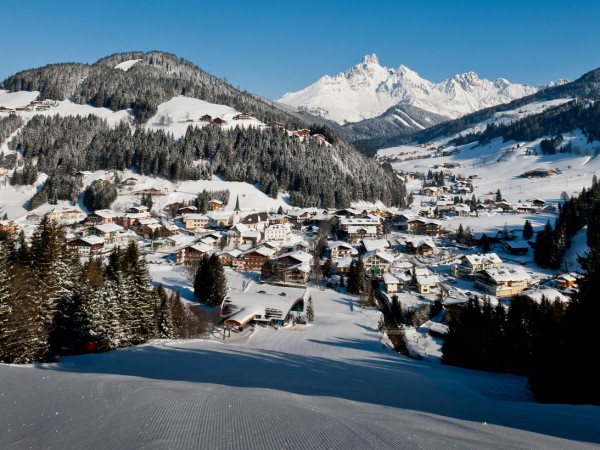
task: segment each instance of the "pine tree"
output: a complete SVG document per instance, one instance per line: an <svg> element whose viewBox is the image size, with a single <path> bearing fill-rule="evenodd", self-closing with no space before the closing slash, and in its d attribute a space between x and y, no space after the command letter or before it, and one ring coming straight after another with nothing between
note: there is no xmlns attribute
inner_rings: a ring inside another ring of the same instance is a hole
<svg viewBox="0 0 600 450"><path fill-rule="evenodd" d="M306 310L306 314L308 322L311 323L314 321L314 307L313 303L312 296L308 298L308 304Z"/></svg>
<svg viewBox="0 0 600 450"><path fill-rule="evenodd" d="M206 257L201 260L196 273L194 281L194 295L201 301L212 306L220 306L225 298L227 290L227 286L224 271L216 254L214 254L209 257Z"/></svg>
<svg viewBox="0 0 600 450"><path fill-rule="evenodd" d="M524 225L523 232L523 237L525 240L529 240L533 237L534 231L530 221L526 220Z"/></svg>
<svg viewBox="0 0 600 450"><path fill-rule="evenodd" d="M403 322L403 317L402 308L401 304L397 295L393 295L392 298L392 313L395 319L397 324L402 324Z"/></svg>
<svg viewBox="0 0 600 450"><path fill-rule="evenodd" d="M327 258L323 266L323 276L328 279L333 275L333 263L331 259L332 258Z"/></svg>
<svg viewBox="0 0 600 450"><path fill-rule="evenodd" d="M162 284L159 284L156 288L154 294L158 299L159 301L156 313L155 312L157 335L160 338L172 338L174 335L174 327L169 302L169 298Z"/></svg>

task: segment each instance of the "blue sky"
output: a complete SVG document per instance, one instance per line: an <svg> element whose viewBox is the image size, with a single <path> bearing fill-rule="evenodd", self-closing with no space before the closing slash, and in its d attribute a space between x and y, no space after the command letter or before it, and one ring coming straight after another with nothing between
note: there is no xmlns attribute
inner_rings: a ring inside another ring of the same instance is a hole
<svg viewBox="0 0 600 450"><path fill-rule="evenodd" d="M4 37L0 60L0 81L18 71L57 62L93 62L112 53L131 50L163 50L189 60L214 75L225 78L235 86L269 98L277 98L286 92L301 89L325 74L334 75L358 63L365 54L376 53L382 66L395 67L403 64L434 82L471 70L488 79L504 78L534 85L565 77L572 80L600 65L600 1L510 0L482 1L408 1L400 0L378 1L292 1L284 0L262 1L215 0L183 1L32 1L23 2L1 2L0 7L0 28Z"/></svg>

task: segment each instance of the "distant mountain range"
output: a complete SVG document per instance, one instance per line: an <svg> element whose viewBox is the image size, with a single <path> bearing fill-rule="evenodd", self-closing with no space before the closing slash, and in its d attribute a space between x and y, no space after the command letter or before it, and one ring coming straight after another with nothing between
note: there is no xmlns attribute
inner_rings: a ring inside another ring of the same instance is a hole
<svg viewBox="0 0 600 450"><path fill-rule="evenodd" d="M302 113L318 116L344 126L355 139L383 136L392 134L417 132L436 124L461 117L479 110L500 104L505 104L556 84L552 83L537 87L513 83L503 78L492 81L481 79L475 72L467 72L437 83L426 80L407 67L402 65L396 70L379 65L377 55L366 55L359 64L333 77L325 76L303 90L286 94L277 101ZM566 84L567 80L560 80L556 85Z"/></svg>

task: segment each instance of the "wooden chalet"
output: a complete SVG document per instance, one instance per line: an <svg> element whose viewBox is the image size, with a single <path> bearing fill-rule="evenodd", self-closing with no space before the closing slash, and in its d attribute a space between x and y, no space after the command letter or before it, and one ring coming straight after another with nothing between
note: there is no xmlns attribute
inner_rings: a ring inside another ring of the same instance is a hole
<svg viewBox="0 0 600 450"><path fill-rule="evenodd" d="M207 114L206 114L201 117L200 116L200 121L209 123L213 121L213 117Z"/></svg>
<svg viewBox="0 0 600 450"><path fill-rule="evenodd" d="M176 252L176 260L177 264L188 266L194 266L198 264L204 257L209 256L212 252L212 248L206 245L202 244L195 244L193 245L187 246L180 249Z"/></svg>
<svg viewBox="0 0 600 450"><path fill-rule="evenodd" d="M221 126L226 124L227 122L223 119L216 117L218 118L214 118L212 121L213 124Z"/></svg>

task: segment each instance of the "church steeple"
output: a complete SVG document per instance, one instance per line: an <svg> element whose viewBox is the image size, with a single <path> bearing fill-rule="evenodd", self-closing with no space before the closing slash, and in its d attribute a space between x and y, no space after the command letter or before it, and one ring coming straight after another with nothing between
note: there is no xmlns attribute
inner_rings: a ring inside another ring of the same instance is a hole
<svg viewBox="0 0 600 450"><path fill-rule="evenodd" d="M234 211L232 217L232 226L234 226L238 224L241 219L241 212L239 204L239 194L236 199L236 203Z"/></svg>

